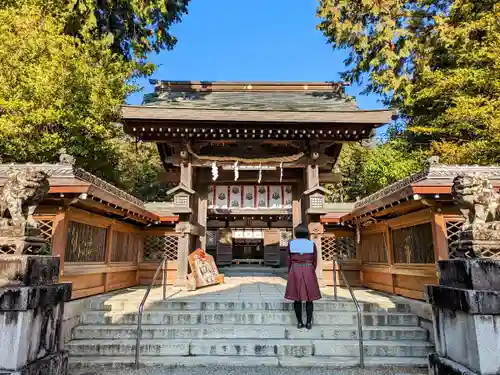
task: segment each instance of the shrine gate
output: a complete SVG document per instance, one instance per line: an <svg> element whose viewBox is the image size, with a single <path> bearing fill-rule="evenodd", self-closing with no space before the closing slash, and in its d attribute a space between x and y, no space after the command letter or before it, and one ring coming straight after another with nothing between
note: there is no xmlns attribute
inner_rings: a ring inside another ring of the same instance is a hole
<svg viewBox="0 0 500 375"><path fill-rule="evenodd" d="M293 228L302 222L307 223L321 255L323 228L319 218L327 213L324 184L335 182L339 179L332 171L344 143L366 140L372 137L376 128L390 121L393 112L385 110L360 110L353 99L344 94L345 84L330 82L200 82L152 81L156 86L154 94L146 95L143 106L122 106L122 119L125 131L139 141L156 143L166 172L165 182L175 186L170 192L175 203L169 209L180 218L174 230L178 233L177 284L184 284L188 270L187 255L199 246L213 254L218 265L230 265L234 263L256 263L271 266L282 265L287 242L292 236ZM318 277L322 277L322 267L318 267Z"/></svg>

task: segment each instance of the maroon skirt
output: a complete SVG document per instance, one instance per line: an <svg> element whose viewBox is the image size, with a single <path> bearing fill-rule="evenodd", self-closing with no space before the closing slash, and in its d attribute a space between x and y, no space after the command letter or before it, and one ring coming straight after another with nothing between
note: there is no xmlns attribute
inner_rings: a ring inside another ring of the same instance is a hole
<svg viewBox="0 0 500 375"><path fill-rule="evenodd" d="M290 300L299 301L311 301L321 299L321 294L314 266L312 263L306 262L301 263L292 260L292 263L289 270L285 298Z"/></svg>

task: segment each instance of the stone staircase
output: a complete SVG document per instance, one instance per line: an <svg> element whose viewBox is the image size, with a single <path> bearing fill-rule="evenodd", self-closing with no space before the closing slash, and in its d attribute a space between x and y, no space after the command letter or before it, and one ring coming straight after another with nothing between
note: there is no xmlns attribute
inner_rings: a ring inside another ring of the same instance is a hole
<svg viewBox="0 0 500 375"><path fill-rule="evenodd" d="M140 350L142 365L181 366L213 365L244 366L266 365L271 366L325 366L350 367L359 365L359 353L355 304L349 301L332 301L322 300L315 303L314 326L312 330L297 329L292 304L283 300L247 302L240 300L236 302L207 300L179 301L173 300L155 301L147 305L143 315L143 331ZM111 303L99 298L89 302L87 310L82 314L81 323L73 332L73 340L69 343L70 363L73 367L81 367L89 364L116 367L134 364L138 300L116 299ZM402 303L385 308L375 303L362 302L365 366L385 366L422 367L427 365L427 356L434 347L427 342L428 332L418 326L418 318L408 312L410 307Z"/></svg>

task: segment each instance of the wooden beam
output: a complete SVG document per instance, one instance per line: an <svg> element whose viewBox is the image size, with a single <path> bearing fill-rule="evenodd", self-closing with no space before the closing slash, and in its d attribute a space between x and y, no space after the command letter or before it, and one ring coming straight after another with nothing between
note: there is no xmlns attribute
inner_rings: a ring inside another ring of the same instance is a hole
<svg viewBox="0 0 500 375"><path fill-rule="evenodd" d="M68 220L67 211L64 209L57 211L53 223L52 246L52 254L60 257L60 276L64 276L64 266L65 250L67 245L68 233Z"/></svg>
<svg viewBox="0 0 500 375"><path fill-rule="evenodd" d="M440 212L433 212L432 223L433 234L434 252L435 261L442 260L449 260L449 246L447 236L446 223L444 215Z"/></svg>

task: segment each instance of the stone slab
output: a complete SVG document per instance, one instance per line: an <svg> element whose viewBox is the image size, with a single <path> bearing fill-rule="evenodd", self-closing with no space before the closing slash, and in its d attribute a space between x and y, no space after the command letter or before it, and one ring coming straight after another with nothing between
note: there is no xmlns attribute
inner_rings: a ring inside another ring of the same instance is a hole
<svg viewBox="0 0 500 375"><path fill-rule="evenodd" d="M24 311L37 308L38 307L51 306L59 303L68 301L71 297L72 283L61 283L59 284L46 285L33 287L29 286L15 286L5 287L0 289L0 312Z"/></svg>
<svg viewBox="0 0 500 375"><path fill-rule="evenodd" d="M429 362L429 375L479 375L464 366L458 363L446 358L440 356L436 353L431 353L428 358Z"/></svg>
<svg viewBox="0 0 500 375"><path fill-rule="evenodd" d="M0 255L0 287L13 285L36 286L57 283L59 278L60 258L53 256L27 255Z"/></svg>
<svg viewBox="0 0 500 375"><path fill-rule="evenodd" d="M462 311L469 314L500 315L500 291L492 290L479 290L461 289L450 287L434 285L426 285L427 297L427 301L432 304L439 307Z"/></svg>
<svg viewBox="0 0 500 375"><path fill-rule="evenodd" d="M500 324L500 315L473 315L461 311L435 307L434 310L434 322L436 346L436 351L438 355L452 360L472 370L482 374L496 374L500 373Z"/></svg>
<svg viewBox="0 0 500 375"><path fill-rule="evenodd" d="M500 260L486 259L454 259L452 260L444 260L438 261L439 279L439 285L465 289L482 290L500 290Z"/></svg>
<svg viewBox="0 0 500 375"><path fill-rule="evenodd" d="M62 351L57 353L49 355L35 362L30 364L19 370L12 371L4 370L0 369L0 375L67 375L69 370L68 351Z"/></svg>

